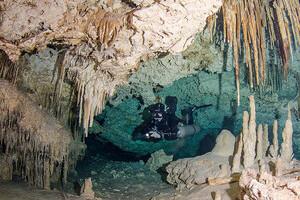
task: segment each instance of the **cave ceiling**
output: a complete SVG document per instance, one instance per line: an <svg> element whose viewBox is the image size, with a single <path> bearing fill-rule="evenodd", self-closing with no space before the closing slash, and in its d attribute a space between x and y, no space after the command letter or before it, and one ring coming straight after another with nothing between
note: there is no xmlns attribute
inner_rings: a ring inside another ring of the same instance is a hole
<svg viewBox="0 0 300 200"><path fill-rule="evenodd" d="M80 110L79 119L87 133L87 128L93 124L93 116L102 112L106 99L114 94L116 87L127 82L129 76L137 70L141 62L154 57L158 54L167 52L173 54L178 54L187 48L193 41L197 32L204 28L207 17L217 11L222 4L221 0L199 1L188 0L184 1L132 1L128 2L114 1L89 1L79 0L65 1L61 0L51 1L23 0L13 1L5 0L0 3L1 13L0 40L0 49L4 51L12 62L17 63L21 60L24 54L34 54L44 51L48 46L56 50L54 54L61 63L56 64L57 77L64 77L75 85L78 97L77 102ZM55 89L59 90L55 96L61 97L62 82L58 80Z"/></svg>

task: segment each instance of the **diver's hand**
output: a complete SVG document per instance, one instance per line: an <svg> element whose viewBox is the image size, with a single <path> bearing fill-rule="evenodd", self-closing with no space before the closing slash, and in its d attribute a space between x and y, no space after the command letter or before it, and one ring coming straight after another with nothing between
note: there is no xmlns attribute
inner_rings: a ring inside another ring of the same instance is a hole
<svg viewBox="0 0 300 200"><path fill-rule="evenodd" d="M151 131L145 135L150 138L160 139L161 137L161 135L154 131Z"/></svg>

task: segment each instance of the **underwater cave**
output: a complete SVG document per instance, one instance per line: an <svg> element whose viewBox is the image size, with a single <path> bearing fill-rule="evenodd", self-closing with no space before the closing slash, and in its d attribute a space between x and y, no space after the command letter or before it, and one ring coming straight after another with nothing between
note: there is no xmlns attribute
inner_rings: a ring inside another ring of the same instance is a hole
<svg viewBox="0 0 300 200"><path fill-rule="evenodd" d="M300 97L300 0L180 0L148 1L132 0L124 1L74 0L70 1L24 0L2 0L0 4L0 200L50 200L54 199L103 200L253 200L271 199L275 200L300 199Z"/></svg>

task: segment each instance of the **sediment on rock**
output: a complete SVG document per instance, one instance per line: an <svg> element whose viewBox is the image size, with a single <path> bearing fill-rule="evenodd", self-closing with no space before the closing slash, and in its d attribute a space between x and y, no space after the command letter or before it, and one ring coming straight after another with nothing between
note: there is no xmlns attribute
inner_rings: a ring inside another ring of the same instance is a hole
<svg viewBox="0 0 300 200"><path fill-rule="evenodd" d="M0 179L11 180L13 176L18 176L36 187L49 189L51 183L61 181L66 181L67 174L69 169L74 167L79 156L83 149L83 144L73 142L71 133L65 129L58 121L50 117L32 102L29 98L6 81L0 79L0 163L7 163L1 167L0 174Z"/></svg>

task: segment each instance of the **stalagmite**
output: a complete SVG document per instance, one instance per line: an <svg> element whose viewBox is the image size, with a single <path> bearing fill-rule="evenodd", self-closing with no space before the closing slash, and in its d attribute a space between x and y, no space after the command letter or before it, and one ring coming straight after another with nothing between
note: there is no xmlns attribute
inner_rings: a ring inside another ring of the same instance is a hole
<svg viewBox="0 0 300 200"><path fill-rule="evenodd" d="M283 161L284 162L281 158L277 158L275 162L275 165L273 174L276 176L281 176L283 174L283 170L285 169L284 165Z"/></svg>
<svg viewBox="0 0 300 200"><path fill-rule="evenodd" d="M256 152L256 160L258 161L263 159L264 154L263 149L264 151L263 146L263 128L262 124L259 124L257 132L257 137Z"/></svg>
<svg viewBox="0 0 300 200"><path fill-rule="evenodd" d="M293 134L293 130L291 118L291 112L289 108L288 109L288 117L286 121L285 126L282 133L283 143L282 141L280 152L280 158L288 162L289 163L293 158L293 144L292 140Z"/></svg>
<svg viewBox="0 0 300 200"><path fill-rule="evenodd" d="M258 168L259 166L259 172L262 173L266 172L266 166L265 161L266 160L262 159L258 161L258 166L259 164Z"/></svg>
<svg viewBox="0 0 300 200"><path fill-rule="evenodd" d="M249 157L248 156L249 152L252 150L251 147L251 142L246 142L250 140L249 135L249 130L248 126L249 122L249 113L246 111L244 111L243 114L243 124L242 128L243 136L243 152L244 163L243 163L245 168L252 165L252 159Z"/></svg>
<svg viewBox="0 0 300 200"><path fill-rule="evenodd" d="M231 160L231 156L227 157L226 161L221 164L219 164L220 168L212 167L214 162L215 166L217 161L221 161L220 157L212 151L202 156L194 158L186 158L171 162L166 168L168 173L167 180L170 184L180 185L180 188L187 187L191 188L194 185L204 184L203 179L208 186L210 188L226 184L231 184L235 182L239 182L241 198L246 200L279 199L278 197L283 200L288 199L298 200L300 193L299 168L299 161L295 160L290 163L292 156L292 131L291 114L289 111L283 134L283 140L282 147L285 151L280 151L283 158L274 156L274 150L271 158L266 156L268 144L267 129L267 125L258 124L257 137L254 127L256 126L255 117L255 111L254 96L249 96L250 106L250 117L246 110L243 114L243 128L240 134L236 139L232 162L226 162ZM278 150L278 140L277 136L278 124L275 119L273 129L274 138L273 142ZM228 169L231 165L231 173L227 173L226 165ZM250 133L255 133L254 139ZM210 169L206 173L206 168ZM243 168L240 164L244 164ZM220 147L216 149L222 149Z"/></svg>
<svg viewBox="0 0 300 200"><path fill-rule="evenodd" d="M267 156L268 151L270 144L269 145L268 130L268 125L266 124L264 124L263 129L263 157Z"/></svg>
<svg viewBox="0 0 300 200"><path fill-rule="evenodd" d="M92 184L91 178L87 178L87 180L86 178L81 188L80 196L85 198L86 199L91 199L91 200L95 198L95 194L92 188L93 187Z"/></svg>
<svg viewBox="0 0 300 200"><path fill-rule="evenodd" d="M254 163L255 159L255 155L256 137L256 119L255 114L256 116L255 108L255 104L254 97L250 95L249 99L250 105L250 118L247 111L244 111L243 118L243 144L244 142L243 149L243 163L245 168L251 167Z"/></svg>
<svg viewBox="0 0 300 200"><path fill-rule="evenodd" d="M269 152L273 158L277 158L278 156L278 151L279 147L278 140L278 121L276 120L274 120L273 127L273 141L271 146L270 147L270 152Z"/></svg>
<svg viewBox="0 0 300 200"><path fill-rule="evenodd" d="M233 156L232 171L232 173L238 172L240 171L241 159L243 147L243 133L242 131L239 137L238 136L236 141L237 147L237 149L234 155Z"/></svg>

